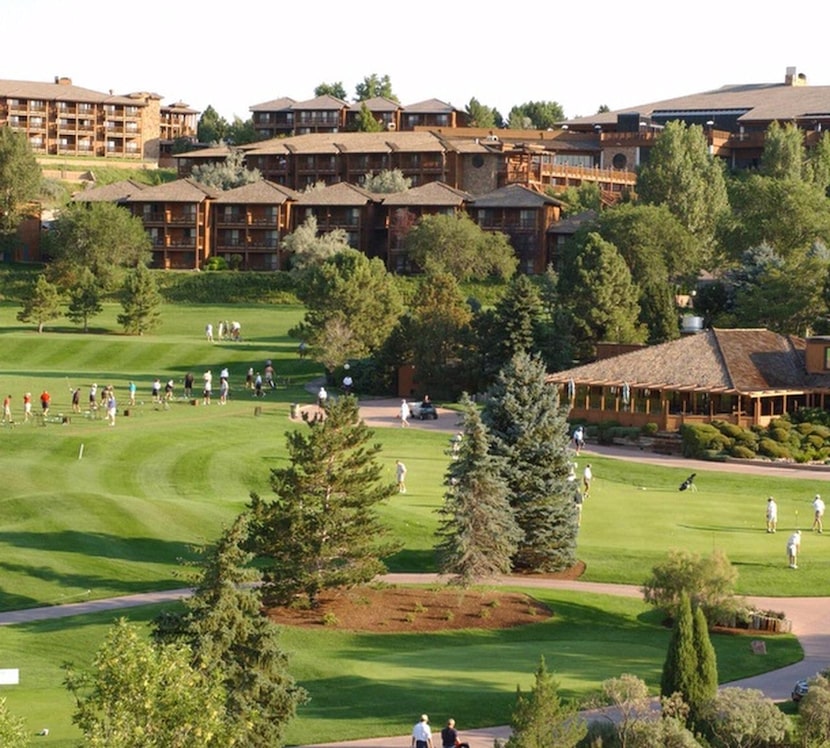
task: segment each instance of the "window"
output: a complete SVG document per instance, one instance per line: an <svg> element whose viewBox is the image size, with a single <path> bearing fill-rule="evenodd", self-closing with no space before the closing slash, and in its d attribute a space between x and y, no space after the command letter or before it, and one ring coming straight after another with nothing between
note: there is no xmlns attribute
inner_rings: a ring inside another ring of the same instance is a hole
<svg viewBox="0 0 830 748"><path fill-rule="evenodd" d="M532 210L522 209L519 213L519 223L520 227L526 229L533 228L535 225L536 212Z"/></svg>
<svg viewBox="0 0 830 748"><path fill-rule="evenodd" d="M824 370L830 370L830 345L829 347L825 347L824 352Z"/></svg>

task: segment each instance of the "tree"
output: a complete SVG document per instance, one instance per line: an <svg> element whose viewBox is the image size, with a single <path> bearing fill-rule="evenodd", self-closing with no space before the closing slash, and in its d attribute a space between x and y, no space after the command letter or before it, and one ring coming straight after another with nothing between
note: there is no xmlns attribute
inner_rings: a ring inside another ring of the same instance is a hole
<svg viewBox="0 0 830 748"><path fill-rule="evenodd" d="M426 272L448 272L458 280L483 279L489 276L508 278L515 272L518 261L505 234L484 232L466 213L454 215L427 215L406 235L406 247L409 259Z"/></svg>
<svg viewBox="0 0 830 748"><path fill-rule="evenodd" d="M245 152L239 149L233 149L222 162L214 163L197 164L192 169L192 178L203 185L221 190L226 190L262 180L261 172L257 169L248 169L244 162Z"/></svg>
<svg viewBox="0 0 830 748"><path fill-rule="evenodd" d="M10 235L15 232L26 205L38 198L42 179L41 170L25 135L9 127L0 127L0 235Z"/></svg>
<svg viewBox="0 0 830 748"><path fill-rule="evenodd" d="M592 231L587 236L580 252L576 256L572 264L564 269L560 277L560 291L572 314L574 335L577 355L581 358L590 357L597 341L614 341L624 343L645 343L647 332L645 327L638 322L640 314L638 300L640 293L624 260L614 245L604 240L599 234Z"/></svg>
<svg viewBox="0 0 830 748"><path fill-rule="evenodd" d="M805 157L803 132L794 123L788 123L783 126L774 120L768 127L765 134L760 170L763 175L777 179L801 181Z"/></svg>
<svg viewBox="0 0 830 748"><path fill-rule="evenodd" d="M694 718L696 708L701 704L691 704L690 695L696 692L698 661L694 640L694 623L691 605L688 594L681 592L669 645L663 667L661 679L661 696L669 697L678 692L690 708L690 716Z"/></svg>
<svg viewBox="0 0 830 748"><path fill-rule="evenodd" d="M474 97L472 97L466 107L465 110L469 117L470 126L481 128L497 128L503 126L503 119L497 110L482 104Z"/></svg>
<svg viewBox="0 0 830 748"><path fill-rule="evenodd" d="M712 748L764 748L768 746L781 745L788 733L789 719L774 702L759 690L730 687L721 689L703 708L699 719Z"/></svg>
<svg viewBox="0 0 830 748"><path fill-rule="evenodd" d="M77 283L69 292L69 302L67 316L74 323L81 324L85 333L89 331L89 319L101 313L103 309L101 302L101 290L96 279L90 270L86 270L81 273Z"/></svg>
<svg viewBox="0 0 830 748"><path fill-rule="evenodd" d="M193 595L184 599L185 614L164 613L155 620L154 637L160 643L185 642L193 651L193 667L201 671L215 671L221 676L226 692L225 712L230 722L246 726L235 745L251 748L283 745L285 727L294 716L298 706L307 700L307 693L295 683L288 671L288 657L279 645L279 629L263 612L259 586L260 575L251 565L253 554L245 548L250 538L250 515L244 511L212 546L205 550Z"/></svg>
<svg viewBox="0 0 830 748"><path fill-rule="evenodd" d="M412 179L405 176L400 169L394 169L392 170L383 170L376 174L367 173L364 178L364 187L371 192L376 193L393 193L404 192L410 189L412 184Z"/></svg>
<svg viewBox="0 0 830 748"><path fill-rule="evenodd" d="M293 337L307 341L316 360L325 361L330 371L351 358L362 358L375 352L381 347L394 328L403 310L403 303L397 286L381 260L367 258L363 253L347 248L317 266L312 266L297 287L297 295L307 308L303 321L289 332ZM332 339L331 329L349 340Z"/></svg>
<svg viewBox="0 0 830 748"><path fill-rule="evenodd" d="M200 143L216 145L225 141L229 125L225 119L219 115L212 105L208 105L201 115L197 124L197 138Z"/></svg>
<svg viewBox="0 0 830 748"><path fill-rule="evenodd" d="M72 289L87 272L91 273L100 289L105 293L113 291L121 285L125 268L134 268L139 264L150 263L152 245L140 218L132 215L128 209L109 202L96 202L88 204L76 203L63 210L50 233L49 249L54 259L49 269L50 278L63 288Z"/></svg>
<svg viewBox="0 0 830 748"><path fill-rule="evenodd" d="M718 689L718 676L716 654L710 639L706 617L701 607L696 605L693 614L693 638L694 646L697 657L697 676L694 691L689 698L689 704L696 706L699 712L700 707L716 696Z"/></svg>
<svg viewBox="0 0 830 748"><path fill-rule="evenodd" d="M528 102L513 107L508 116L510 129L529 129L544 130L553 129L557 123L565 119L564 110L558 102L552 101L541 101L537 102Z"/></svg>
<svg viewBox="0 0 830 748"><path fill-rule="evenodd" d="M71 665L65 666L65 685L77 700L73 721L84 733L84 745L93 748L154 748L161 745L176 748L224 747L233 744L236 731L244 725L226 723L224 705L226 695L218 671L201 671L191 666L191 653L188 647L179 645L155 645L140 637L137 628L122 618L111 627L103 644L96 654L89 673L76 671Z"/></svg>
<svg viewBox="0 0 830 748"><path fill-rule="evenodd" d="M411 303L409 315L401 320L406 327L406 337L409 349L408 359L416 365L418 384L427 392L456 397L467 374L466 364L472 358L471 343L471 327L472 313L455 279L446 273L430 274L422 278Z"/></svg>
<svg viewBox="0 0 830 748"><path fill-rule="evenodd" d="M398 549L393 543L385 540L386 528L381 524L377 511L378 505L396 493L396 486L381 482L382 467L378 461L380 444L369 445L372 434L359 416L357 401L353 396L344 396L326 405L325 417L306 421L307 429L289 432L287 438L289 466L271 470L271 486L277 498L269 503L253 494L251 505L253 520L253 553L263 560L264 598L269 603L287 604L298 595L304 595L312 606L317 605L319 593L327 589L366 583L385 570L381 559Z"/></svg>
<svg viewBox="0 0 830 748"><path fill-rule="evenodd" d="M357 120L354 126L354 130L358 132L382 132L385 128L382 120L377 119L365 103L361 103L360 109L358 115Z"/></svg>
<svg viewBox="0 0 830 748"><path fill-rule="evenodd" d="M388 74L379 77L375 72L368 76L364 77L363 81L355 85L356 101L363 101L378 97L382 97L397 102L398 98L393 92L390 78Z"/></svg>
<svg viewBox="0 0 830 748"><path fill-rule="evenodd" d="M807 692L798 703L798 708L803 736L809 741L808 745L823 745L830 741L830 683L827 672L816 675L808 681L809 687Z"/></svg>
<svg viewBox="0 0 830 748"><path fill-rule="evenodd" d="M557 390L546 383L546 372L540 359L522 352L516 354L508 365L501 371L488 391L482 417L491 434L491 453L502 461L503 476L509 488L509 500L523 536L513 562L514 570L549 572L570 568L576 562L577 514L571 486L567 480L570 465L568 424L559 403Z"/></svg>
<svg viewBox="0 0 830 748"><path fill-rule="evenodd" d="M493 576L510 573L512 557L516 551L521 534L507 497L508 489L502 477L497 457L489 453L488 433L473 402L465 394L461 400L464 416L463 436L457 458L450 463L447 473L444 503L439 512L441 519L438 531L440 541L437 548L441 573L454 575L454 582L466 586Z"/></svg>
<svg viewBox="0 0 830 748"><path fill-rule="evenodd" d="M825 131L821 135L814 147L808 151L804 171L805 175L805 179L815 185L826 194L830 184L830 132Z"/></svg>
<svg viewBox="0 0 830 748"><path fill-rule="evenodd" d="M16 316L20 322L33 322L37 324L38 333L42 333L44 325L48 322L62 316L61 305L61 295L58 287L49 282L44 275L39 275L31 290L24 300L21 309Z"/></svg>
<svg viewBox="0 0 830 748"><path fill-rule="evenodd" d="M697 125L688 126L676 120L668 123L656 139L647 163L642 166L637 177L636 191L641 201L647 204L666 205L682 224L698 241L702 247L704 263L714 249L717 226L730 206L722 164L709 155L707 141L702 128Z"/></svg>
<svg viewBox="0 0 830 748"><path fill-rule="evenodd" d="M620 748L625 748L630 744L629 739L635 724L647 717L651 710L648 687L644 681L636 676L625 673L619 677L606 680L602 684L602 690L609 703L613 706L616 714L614 721Z"/></svg>
<svg viewBox="0 0 830 748"><path fill-rule="evenodd" d="M118 315L117 320L127 333L141 335L156 328L160 323L160 310L162 299L158 291L155 278L144 264L140 264L128 273L122 290L121 301L123 313Z"/></svg>
<svg viewBox="0 0 830 748"><path fill-rule="evenodd" d="M226 130L226 141L233 146L240 146L256 142L259 138L255 129L253 119L249 117L245 121L236 115Z"/></svg>
<svg viewBox="0 0 830 748"><path fill-rule="evenodd" d="M292 273L298 277L332 257L338 253L349 248L348 237L344 230L338 229L318 235L318 225L316 217L311 215L291 233L284 238L283 246L289 255Z"/></svg>
<svg viewBox="0 0 830 748"><path fill-rule="evenodd" d="M706 557L683 550L670 550L665 561L654 566L651 577L645 582L642 589L645 601L663 610L668 616L676 619L682 595L688 596L694 606L702 608L708 619L717 622L726 622L741 602L735 599L734 592L738 574L722 550L714 550L711 556Z"/></svg>
<svg viewBox="0 0 830 748"><path fill-rule="evenodd" d="M337 82L333 83L320 83L314 90L314 96L318 97L327 95L345 101L347 98L347 94L342 82Z"/></svg>
<svg viewBox="0 0 830 748"><path fill-rule="evenodd" d="M538 350L539 328L542 315L541 299L537 289L526 275L522 274L512 278L504 294L495 305L493 317L493 326L487 341L493 373L505 367L517 353L535 354Z"/></svg>
<svg viewBox="0 0 830 748"><path fill-rule="evenodd" d="M516 704L513 711L511 722L512 733L506 744L506 748L571 748L577 745L588 732L584 721L573 708L565 704L559 696L559 684L547 670L544 657L540 657L540 663L535 673L534 686L527 695L522 693L521 688L517 688Z"/></svg>
<svg viewBox="0 0 830 748"><path fill-rule="evenodd" d="M9 712L5 698L0 698L0 744L6 748L27 748L30 744L30 737L23 720Z"/></svg>

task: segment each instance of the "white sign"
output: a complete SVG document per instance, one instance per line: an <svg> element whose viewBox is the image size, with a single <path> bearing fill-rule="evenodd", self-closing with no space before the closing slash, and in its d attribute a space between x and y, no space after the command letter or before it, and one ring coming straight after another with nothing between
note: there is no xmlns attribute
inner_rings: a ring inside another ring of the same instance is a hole
<svg viewBox="0 0 830 748"><path fill-rule="evenodd" d="M0 685L15 685L19 684L19 669L16 668L12 669L0 669Z"/></svg>

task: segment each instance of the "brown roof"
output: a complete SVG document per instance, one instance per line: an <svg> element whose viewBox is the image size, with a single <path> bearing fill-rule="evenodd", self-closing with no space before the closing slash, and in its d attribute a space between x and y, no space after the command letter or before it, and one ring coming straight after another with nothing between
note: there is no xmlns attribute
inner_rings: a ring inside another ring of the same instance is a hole
<svg viewBox="0 0 830 748"><path fill-rule="evenodd" d="M131 180L122 180L113 183L97 187L90 187L73 195L72 202L124 202L130 196L143 190L145 186Z"/></svg>
<svg viewBox="0 0 830 748"><path fill-rule="evenodd" d="M535 208L545 205L566 205L563 202L519 184L511 184L475 198L473 203L476 208L482 207L489 208Z"/></svg>
<svg viewBox="0 0 830 748"><path fill-rule="evenodd" d="M370 133L359 132L311 133L262 141L244 146L245 153L253 155L290 152L296 154L334 154L346 152L442 152L446 150L440 139L429 131L386 132ZM199 152L191 152L191 156L196 157Z"/></svg>
<svg viewBox="0 0 830 748"><path fill-rule="evenodd" d="M350 105L349 109L355 111L360 111L364 104L371 112L383 112L381 111L393 112L402 108L400 103L385 97L379 96L356 102Z"/></svg>
<svg viewBox="0 0 830 748"><path fill-rule="evenodd" d="M783 390L802 390L805 386L805 373L802 341L762 329L711 329L700 333L549 375L549 381L563 383L571 379L578 383L627 383L631 386L737 391L744 393Z"/></svg>
<svg viewBox="0 0 830 748"><path fill-rule="evenodd" d="M447 113L455 111L459 111L449 103L433 98L416 103L404 106L403 111L407 113Z"/></svg>
<svg viewBox="0 0 830 748"><path fill-rule="evenodd" d="M464 203L472 200L472 196L468 193L454 188L442 182L432 182L401 192L383 195L383 205L390 207L422 206L461 207Z"/></svg>
<svg viewBox="0 0 830 748"><path fill-rule="evenodd" d="M291 109L294 104L296 103L295 100L289 97L283 97L255 105L249 107L249 110L253 112L258 111L283 111Z"/></svg>
<svg viewBox="0 0 830 748"><path fill-rule="evenodd" d="M319 189L315 189L306 193L300 193L297 199L297 204L305 206L320 206L327 205L360 207L370 202L379 202L380 196L348 183L342 182Z"/></svg>
<svg viewBox="0 0 830 748"><path fill-rule="evenodd" d="M348 105L346 101L327 94L315 98L300 102L294 102L290 108L293 110L341 110Z"/></svg>
<svg viewBox="0 0 830 748"><path fill-rule="evenodd" d="M297 200L301 194L289 188L266 180L259 180L223 192L216 200L216 204L281 204L291 200Z"/></svg>
<svg viewBox="0 0 830 748"><path fill-rule="evenodd" d="M175 202L202 203L205 199L219 197L223 192L203 185L190 178L177 180L159 185L147 187L139 193L128 196L124 202Z"/></svg>
<svg viewBox="0 0 830 748"><path fill-rule="evenodd" d="M61 82L43 82L8 80L0 79L0 97L43 100L44 101L72 101L86 103L105 103L143 106L147 104L145 98L161 98L158 94L142 93L119 95L99 92L73 85L70 80L62 77Z"/></svg>

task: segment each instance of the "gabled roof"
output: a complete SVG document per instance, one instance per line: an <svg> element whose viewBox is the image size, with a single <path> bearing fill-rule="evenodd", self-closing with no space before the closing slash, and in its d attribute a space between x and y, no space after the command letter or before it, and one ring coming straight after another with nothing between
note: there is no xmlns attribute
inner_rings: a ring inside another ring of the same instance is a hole
<svg viewBox="0 0 830 748"><path fill-rule="evenodd" d="M249 107L249 111L255 112L258 111L273 111L273 112L290 110L296 102L295 100L289 97L283 97L254 105Z"/></svg>
<svg viewBox="0 0 830 748"><path fill-rule="evenodd" d="M125 202L128 197L145 189L145 185L129 180L122 180L113 183L97 187L90 187L73 195L71 199L72 202Z"/></svg>
<svg viewBox="0 0 830 748"><path fill-rule="evenodd" d="M192 109L188 104L180 101L170 104L161 106L161 111L181 114L198 114L199 110Z"/></svg>
<svg viewBox="0 0 830 748"><path fill-rule="evenodd" d="M277 138L245 145L242 150L251 155L264 155L289 152L295 154L335 154L347 152L443 152L447 150L440 138L428 131L399 131L374 133L354 132L322 133L311 133L287 137ZM191 154L182 154L197 157L198 151Z"/></svg>
<svg viewBox="0 0 830 748"><path fill-rule="evenodd" d="M830 86L794 85L782 82L772 83L727 85L713 90L696 93L568 120L572 124L615 124L620 114L638 114L643 117L656 117L662 119L694 115L699 116L725 114L738 117L739 122L755 122L808 120L812 117L830 117Z"/></svg>
<svg viewBox="0 0 830 748"><path fill-rule="evenodd" d="M748 393L787 390L801 390L805 387L804 344L800 339L787 337L765 329L710 329L700 333L549 375L548 381L563 383L571 379L578 383L619 384L626 382L631 386L656 388L715 390Z"/></svg>
<svg viewBox="0 0 830 748"><path fill-rule="evenodd" d="M569 216L555 223L551 224L548 229L548 233L555 234L559 234L567 236L571 236L575 234L577 230L585 224L594 222L598 217L598 212L594 210L587 210L582 212Z"/></svg>
<svg viewBox="0 0 830 748"><path fill-rule="evenodd" d="M232 153L231 149L226 145L218 145L218 146L207 148L195 148L188 152L174 154L174 158L187 160L196 159L225 159Z"/></svg>
<svg viewBox="0 0 830 748"><path fill-rule="evenodd" d="M126 198L125 202L177 202L200 203L207 199L214 199L221 195L222 191L202 185L191 178L185 178L159 185L147 187L139 193L133 194Z"/></svg>
<svg viewBox="0 0 830 748"><path fill-rule="evenodd" d="M433 98L416 103L404 106L402 110L406 113L449 113L455 111L459 111L449 103Z"/></svg>
<svg viewBox="0 0 830 748"><path fill-rule="evenodd" d="M360 111L364 104L370 112L381 112L385 111L392 112L396 111L402 108L400 103L385 97L379 96L356 102L350 105L349 109L353 111Z"/></svg>
<svg viewBox="0 0 830 748"><path fill-rule="evenodd" d="M299 193L296 204L303 206L322 206L327 205L360 207L372 202L379 202L380 197L364 189L348 183L342 182L305 193Z"/></svg>
<svg viewBox="0 0 830 748"><path fill-rule="evenodd" d="M472 201L472 196L468 193L454 188L443 182L432 182L397 193L389 193L383 196L383 205L389 207L427 206L444 207L461 207L464 203Z"/></svg>
<svg viewBox="0 0 830 748"><path fill-rule="evenodd" d="M546 205L565 206L563 202L520 184L511 184L475 198L472 204L477 208L536 208Z"/></svg>
<svg viewBox="0 0 830 748"><path fill-rule="evenodd" d="M72 101L84 103L113 104L140 106L145 106L147 99L162 99L160 95L151 93L137 93L122 95L116 95L99 92L73 85L69 79L63 78L55 82L20 81L0 79L0 97L43 100L48 101Z"/></svg>
<svg viewBox="0 0 830 748"><path fill-rule="evenodd" d="M298 199L301 194L289 188L267 180L259 180L223 192L216 200L216 204L280 204Z"/></svg>
<svg viewBox="0 0 830 748"><path fill-rule="evenodd" d="M340 110L349 105L346 101L327 94L301 102L295 102L290 108L294 110Z"/></svg>

